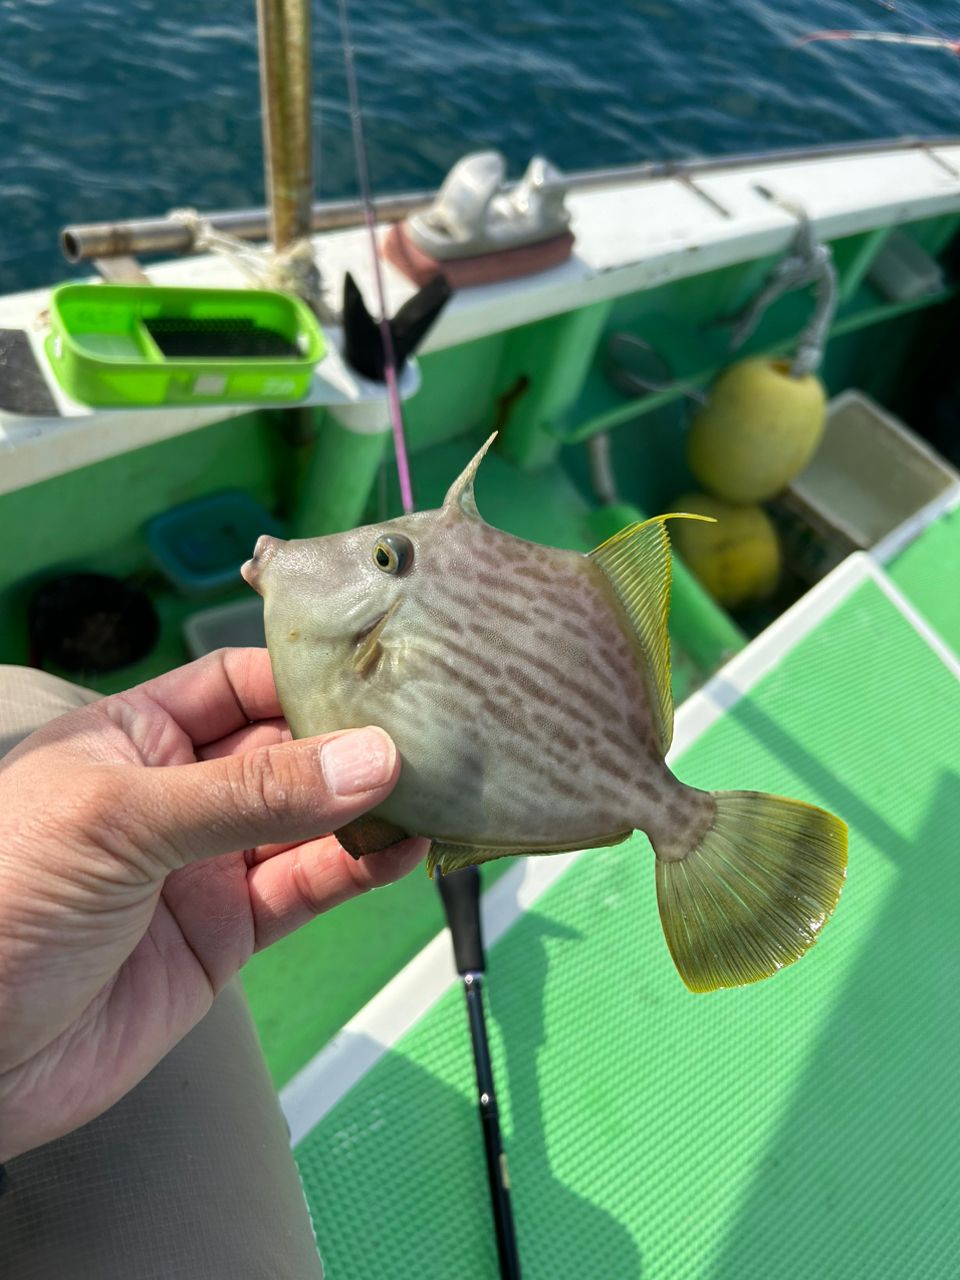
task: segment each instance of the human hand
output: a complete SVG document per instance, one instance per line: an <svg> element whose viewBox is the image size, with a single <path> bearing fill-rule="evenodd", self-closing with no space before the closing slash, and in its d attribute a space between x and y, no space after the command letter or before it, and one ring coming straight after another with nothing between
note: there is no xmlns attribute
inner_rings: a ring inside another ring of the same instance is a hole
<svg viewBox="0 0 960 1280"><path fill-rule="evenodd" d="M329 833L385 799L400 775L397 750L382 729L364 729L294 742L281 717L266 650L223 650L135 688L62 716L27 738L0 763L0 1162L79 1127L108 1108L138 1082L209 1009L214 996L251 955L341 901L405 875L422 858L428 842L415 839L355 862Z"/></svg>

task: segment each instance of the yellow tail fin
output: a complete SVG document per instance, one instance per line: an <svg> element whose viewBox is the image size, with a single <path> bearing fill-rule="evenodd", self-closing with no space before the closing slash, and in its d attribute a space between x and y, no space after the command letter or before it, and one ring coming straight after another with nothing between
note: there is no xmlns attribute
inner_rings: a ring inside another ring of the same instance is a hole
<svg viewBox="0 0 960 1280"><path fill-rule="evenodd" d="M821 809L793 800L757 792L716 792L716 820L696 847L680 860L657 859L656 872L660 916L670 951L685 983L695 993L748 984L766 978L800 957L817 939L820 929L837 903L844 879L847 857L847 827L841 820Z"/></svg>

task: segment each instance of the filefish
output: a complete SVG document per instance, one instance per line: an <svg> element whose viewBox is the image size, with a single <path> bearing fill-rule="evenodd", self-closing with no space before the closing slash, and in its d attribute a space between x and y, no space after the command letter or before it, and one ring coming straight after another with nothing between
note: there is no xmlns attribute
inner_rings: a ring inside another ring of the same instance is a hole
<svg viewBox="0 0 960 1280"><path fill-rule="evenodd" d="M669 950L687 987L699 992L756 982L797 959L815 940L838 899L846 869L847 826L832 814L802 802L751 791L705 791L682 783L665 764L673 729L669 644L670 549L665 516L629 526L588 555L531 543L498 530L479 516L473 480L492 436L449 489L442 507L325 537L286 541L263 535L242 575L264 598L266 636L281 707L297 738L376 723L394 738L403 764L394 792L376 810L335 834L354 857L375 853L409 834L432 838L427 871L443 873L512 854L537 854L615 845L640 829L654 847L659 911Z"/></svg>

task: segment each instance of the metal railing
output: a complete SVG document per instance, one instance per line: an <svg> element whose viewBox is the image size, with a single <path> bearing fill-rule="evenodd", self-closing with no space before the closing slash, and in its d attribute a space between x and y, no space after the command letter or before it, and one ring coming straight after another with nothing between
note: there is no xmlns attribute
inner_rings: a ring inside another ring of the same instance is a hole
<svg viewBox="0 0 960 1280"><path fill-rule="evenodd" d="M692 177L724 170L800 162L807 160L913 150L925 151L942 146L960 146L960 135L924 139L911 137L885 141L836 144L680 160L587 170L563 175L564 186L571 191L586 191L672 177ZM66 226L59 237L65 257L73 263L111 257L164 254L179 255L194 253L194 237L189 225L164 217ZM267 208L211 213L205 219L215 229L249 241L265 241L270 235L270 216ZM313 203L310 213L310 228L314 233L359 226L363 220L362 205L354 199ZM431 205L436 195L432 190L381 197L373 202L379 222L397 222Z"/></svg>

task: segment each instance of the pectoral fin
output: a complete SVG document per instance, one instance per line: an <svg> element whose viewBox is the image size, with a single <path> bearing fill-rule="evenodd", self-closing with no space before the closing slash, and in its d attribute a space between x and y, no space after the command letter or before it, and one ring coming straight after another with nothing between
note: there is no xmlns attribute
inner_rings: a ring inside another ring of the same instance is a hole
<svg viewBox="0 0 960 1280"><path fill-rule="evenodd" d="M428 874L432 879L437 868L443 875L469 866L508 856L525 855L529 856L544 855L619 844L629 838L632 832L628 831L592 841L582 841L571 844L557 845L546 848L523 846L477 846L435 840L431 845L426 862Z"/></svg>
<svg viewBox="0 0 960 1280"><path fill-rule="evenodd" d="M382 653L381 639L388 624L398 607L400 601L395 601L369 629L364 631L356 646L353 657L353 663L356 674L363 678L369 677L377 667Z"/></svg>
<svg viewBox="0 0 960 1280"><path fill-rule="evenodd" d="M368 814L359 818L339 829L334 834L345 850L356 859L385 849L408 837L409 833L380 817Z"/></svg>

